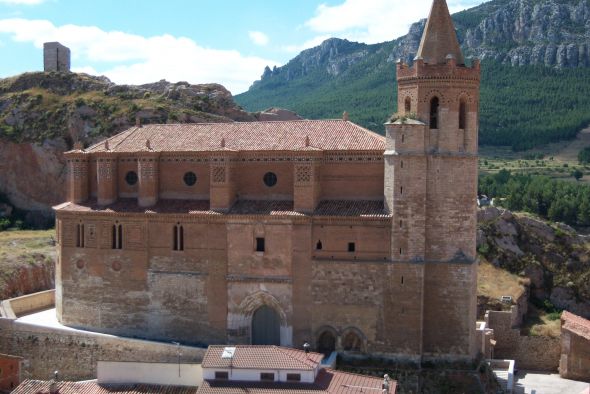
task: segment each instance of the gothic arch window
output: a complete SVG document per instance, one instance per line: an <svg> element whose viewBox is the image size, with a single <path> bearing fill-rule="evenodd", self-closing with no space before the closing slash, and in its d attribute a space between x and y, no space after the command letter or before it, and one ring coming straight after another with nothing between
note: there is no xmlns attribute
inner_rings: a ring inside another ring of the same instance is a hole
<svg viewBox="0 0 590 394"><path fill-rule="evenodd" d="M342 342L343 350L347 351L360 352L363 350L363 336L357 329L351 328L344 331Z"/></svg>
<svg viewBox="0 0 590 394"><path fill-rule="evenodd" d="M183 226L179 223L173 227L173 250L178 251L183 251L184 249L184 237Z"/></svg>
<svg viewBox="0 0 590 394"><path fill-rule="evenodd" d="M438 129L439 107L439 98L435 96L430 101L430 129Z"/></svg>
<svg viewBox="0 0 590 394"><path fill-rule="evenodd" d="M458 113L459 119L459 129L465 129L466 127L466 104L465 99L462 98L460 101L459 108L459 115Z"/></svg>
<svg viewBox="0 0 590 394"><path fill-rule="evenodd" d="M411 99L410 97L406 97L405 100L404 110L405 108L405 114L409 114L411 111Z"/></svg>

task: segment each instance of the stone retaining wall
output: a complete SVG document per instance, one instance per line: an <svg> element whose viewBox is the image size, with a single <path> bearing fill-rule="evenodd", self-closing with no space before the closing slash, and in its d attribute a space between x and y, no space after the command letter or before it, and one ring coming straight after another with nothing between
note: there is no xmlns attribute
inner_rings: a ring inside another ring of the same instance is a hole
<svg viewBox="0 0 590 394"><path fill-rule="evenodd" d="M513 328L514 317L512 311L488 311L486 314L486 322L488 327L494 330L494 338L496 341L493 357L497 359L513 359L516 363L516 368L521 369L544 371L557 371L559 365L560 353L560 338L555 338L544 336L521 336L519 328Z"/></svg>
<svg viewBox="0 0 590 394"><path fill-rule="evenodd" d="M125 338L101 334L35 326L8 319L0 318L0 348L3 352L24 358L22 378L50 379L54 371L59 371L60 379L67 380L83 380L96 378L97 361L130 361L178 363L178 349L181 354L180 361L184 363L200 363L207 349L155 342Z"/></svg>

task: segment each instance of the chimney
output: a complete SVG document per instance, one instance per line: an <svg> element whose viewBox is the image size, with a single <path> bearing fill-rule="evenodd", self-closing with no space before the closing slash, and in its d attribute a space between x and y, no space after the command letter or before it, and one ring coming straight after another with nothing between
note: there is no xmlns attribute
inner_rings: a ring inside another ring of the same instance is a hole
<svg viewBox="0 0 590 394"><path fill-rule="evenodd" d="M78 141L76 141L73 146L74 150L83 150L83 146L82 142Z"/></svg>
<svg viewBox="0 0 590 394"><path fill-rule="evenodd" d="M150 150L152 149L151 146L150 140L148 139L146 139L146 144L145 144L147 149Z"/></svg>
<svg viewBox="0 0 590 394"><path fill-rule="evenodd" d="M347 111L345 111L344 110L342 119L345 121L349 121L349 115Z"/></svg>
<svg viewBox="0 0 590 394"><path fill-rule="evenodd" d="M224 148L225 148L225 138L222 137L221 142L221 147Z"/></svg>
<svg viewBox="0 0 590 394"><path fill-rule="evenodd" d="M105 140L104 147L106 151L110 150L109 145L109 140L107 140L109 139Z"/></svg>
<svg viewBox="0 0 590 394"><path fill-rule="evenodd" d="M309 147L310 145L310 141L309 136L306 136L305 141L305 147Z"/></svg>
<svg viewBox="0 0 590 394"><path fill-rule="evenodd" d="M135 126L139 128L142 127L141 122L141 118L137 115L136 114L135 122Z"/></svg>

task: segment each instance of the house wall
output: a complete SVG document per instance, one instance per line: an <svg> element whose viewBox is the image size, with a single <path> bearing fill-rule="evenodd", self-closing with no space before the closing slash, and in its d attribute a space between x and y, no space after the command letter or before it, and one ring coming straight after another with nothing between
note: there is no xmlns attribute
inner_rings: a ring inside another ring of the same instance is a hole
<svg viewBox="0 0 590 394"><path fill-rule="evenodd" d="M559 367L560 376L567 379L590 381L590 341L586 338L582 337L571 331L562 327L561 338L561 353Z"/></svg>

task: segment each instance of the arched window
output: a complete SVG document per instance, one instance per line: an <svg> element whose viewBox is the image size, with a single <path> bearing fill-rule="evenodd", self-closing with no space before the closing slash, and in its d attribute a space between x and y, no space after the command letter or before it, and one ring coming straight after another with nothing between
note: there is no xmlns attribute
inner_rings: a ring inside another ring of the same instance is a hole
<svg viewBox="0 0 590 394"><path fill-rule="evenodd" d="M123 240L122 233L122 225L120 224L116 224L112 226L112 249L122 249L122 244Z"/></svg>
<svg viewBox="0 0 590 394"><path fill-rule="evenodd" d="M362 340L360 336L355 332L354 331L350 331L344 336L342 344L345 351L353 351L360 352L362 347Z"/></svg>
<svg viewBox="0 0 590 394"><path fill-rule="evenodd" d="M459 129L465 129L466 127L466 104L464 99L461 99L459 106Z"/></svg>
<svg viewBox="0 0 590 394"><path fill-rule="evenodd" d="M438 127L438 120L439 100L436 96L431 99L430 104L430 129L437 129Z"/></svg>
<svg viewBox="0 0 590 394"><path fill-rule="evenodd" d="M406 97L405 100L405 114L409 114L411 111L411 99L410 97Z"/></svg>
<svg viewBox="0 0 590 394"><path fill-rule="evenodd" d="M183 226L179 224L178 224L174 226L173 231L173 250L180 251L184 250L184 242Z"/></svg>
<svg viewBox="0 0 590 394"><path fill-rule="evenodd" d="M84 235L85 237L84 226L83 224L77 224L76 244L76 247L83 248L84 248L85 240Z"/></svg>
<svg viewBox="0 0 590 394"><path fill-rule="evenodd" d="M323 245L322 244L321 240L318 240L318 241L316 245L316 249L318 250L322 250Z"/></svg>
<svg viewBox="0 0 590 394"><path fill-rule="evenodd" d="M336 335L331 331L327 330L322 332L318 339L317 347L317 351L324 354L328 358L332 352L336 350Z"/></svg>

